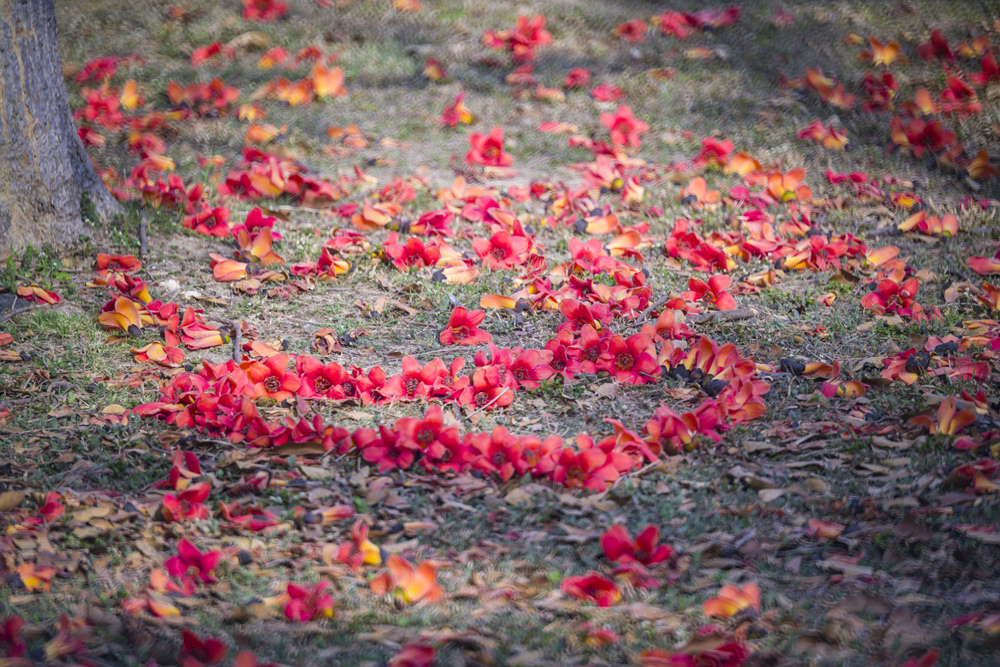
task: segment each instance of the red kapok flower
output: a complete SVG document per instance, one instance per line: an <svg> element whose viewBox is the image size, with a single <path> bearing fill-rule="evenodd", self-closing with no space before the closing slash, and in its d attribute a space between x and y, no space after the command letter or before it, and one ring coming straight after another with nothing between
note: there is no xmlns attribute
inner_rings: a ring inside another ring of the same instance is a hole
<svg viewBox="0 0 1000 667"><path fill-rule="evenodd" d="M584 88L590 84L591 80L591 74L589 70L577 67L571 70L564 79L563 86L568 89L579 88Z"/></svg>
<svg viewBox="0 0 1000 667"><path fill-rule="evenodd" d="M638 562L648 566L667 560L673 555L674 549L667 545L658 545L659 531L655 526L650 525L645 529L632 541L626 528L619 524L615 524L602 535L601 544L605 557L614 562L623 563Z"/></svg>
<svg viewBox="0 0 1000 667"><path fill-rule="evenodd" d="M333 599L331 594L325 592L331 585L329 581L322 581L311 586L288 583L286 593L288 599L284 611L286 618L292 621L301 622L306 622L323 618L333 618Z"/></svg>
<svg viewBox="0 0 1000 667"><path fill-rule="evenodd" d="M277 354L262 362L255 362L246 369L247 377L254 383L255 397L268 397L279 402L293 398L301 385L301 379L294 373L286 371L288 360L287 355Z"/></svg>
<svg viewBox="0 0 1000 667"><path fill-rule="evenodd" d="M443 111L440 123L449 127L455 127L459 124L471 124L473 121L473 116L469 109L465 106L464 101L466 93L463 91L458 94L454 102L450 105L446 106Z"/></svg>
<svg viewBox="0 0 1000 667"><path fill-rule="evenodd" d="M601 607L608 607L618 602L621 598L621 594L614 582L603 575L592 571L586 575L564 578L559 588L566 594L579 599L592 602Z"/></svg>
<svg viewBox="0 0 1000 667"><path fill-rule="evenodd" d="M638 150L641 144L640 134L649 131L649 125L643 121L634 117L631 108L626 105L620 105L614 114L608 113L601 113L601 122L609 129L612 143L619 146L629 146Z"/></svg>
<svg viewBox="0 0 1000 667"><path fill-rule="evenodd" d="M401 603L411 604L425 600L430 603L437 602L443 598L444 590L437 582L437 569L433 563L425 561L415 566L400 556L392 554L387 561L387 571L382 573L370 582L370 588L377 596L392 593L394 598Z"/></svg>
<svg viewBox="0 0 1000 667"><path fill-rule="evenodd" d="M609 336L607 350L602 358L602 367L612 373L619 382L636 385L654 381L660 369L653 354L656 349L652 346L650 337L643 333L637 333L625 339L618 335Z"/></svg>
<svg viewBox="0 0 1000 667"><path fill-rule="evenodd" d="M513 156L503 151L503 129L495 126L488 134L474 133L470 135L469 140L471 147L465 158L467 163L486 166L505 167L513 165Z"/></svg>
<svg viewBox="0 0 1000 667"><path fill-rule="evenodd" d="M178 554L164 561L164 566L170 575L177 578L197 578L201 583L208 584L217 583L217 579L213 574L221 559L221 551L201 551L186 539L181 539L177 545Z"/></svg>
<svg viewBox="0 0 1000 667"><path fill-rule="evenodd" d="M389 662L387 667L431 667L435 664L436 656L436 649L432 646L425 644L408 644L401 649Z"/></svg>
<svg viewBox="0 0 1000 667"><path fill-rule="evenodd" d="M222 664L228 654L228 649L222 641L213 637L200 638L185 628L182 632L182 650L178 662L181 667L204 667Z"/></svg>
<svg viewBox="0 0 1000 667"><path fill-rule="evenodd" d="M485 319L485 313L482 309L470 312L462 306L457 306L451 313L448 324L438 337L442 345L475 345L488 342L493 338L489 333L478 328L479 324Z"/></svg>
<svg viewBox="0 0 1000 667"><path fill-rule="evenodd" d="M160 515L164 521L171 522L187 519L202 520L208 518L209 512L207 507L202 504L208 497L211 489L209 483L205 482L192 484L175 496L171 494L165 495L160 511Z"/></svg>

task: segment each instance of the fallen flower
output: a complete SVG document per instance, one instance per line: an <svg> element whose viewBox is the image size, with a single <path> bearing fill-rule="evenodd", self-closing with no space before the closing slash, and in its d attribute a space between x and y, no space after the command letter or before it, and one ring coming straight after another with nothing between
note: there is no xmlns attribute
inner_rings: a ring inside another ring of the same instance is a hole
<svg viewBox="0 0 1000 667"><path fill-rule="evenodd" d="M467 154L465 159L467 163L485 166L506 167L513 164L513 157L503 150L503 142L504 138L503 129L495 126L488 134L474 133L470 135L469 142L471 147Z"/></svg>
<svg viewBox="0 0 1000 667"><path fill-rule="evenodd" d="M475 345L489 342L493 338L489 333L477 327L485 318L485 312L481 310L469 311L463 307L459 306L453 309L447 325L439 334L439 340L444 345Z"/></svg>
<svg viewBox="0 0 1000 667"><path fill-rule="evenodd" d="M761 608L760 599L760 590L757 584L750 583L740 587L730 584L725 584L716 596L705 601L701 607L705 615L712 617L728 618L748 607L758 612Z"/></svg>
<svg viewBox="0 0 1000 667"><path fill-rule="evenodd" d="M596 604L600 607L608 607L618 602L622 596L615 583L600 573L591 571L587 575L564 578L559 588L567 595Z"/></svg>
<svg viewBox="0 0 1000 667"><path fill-rule="evenodd" d="M333 618L333 596L325 591L331 586L330 581L322 581L310 586L288 583L286 590L287 600L284 610L285 617L292 621L303 622L325 618Z"/></svg>
<svg viewBox="0 0 1000 667"><path fill-rule="evenodd" d="M426 600L429 604L443 599L444 590L437 582L437 569L431 562L425 561L416 566L400 556L393 554L388 559L387 570L375 577L370 584L371 591L377 595L391 594L398 603L411 604Z"/></svg>

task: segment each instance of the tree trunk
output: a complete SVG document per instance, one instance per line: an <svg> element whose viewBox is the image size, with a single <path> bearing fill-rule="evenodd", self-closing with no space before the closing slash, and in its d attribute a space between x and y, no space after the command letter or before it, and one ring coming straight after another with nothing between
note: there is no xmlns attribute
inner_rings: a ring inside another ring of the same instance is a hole
<svg viewBox="0 0 1000 667"><path fill-rule="evenodd" d="M82 194L87 192L100 217L106 218L119 207L97 174L84 149L69 107L58 48L54 0L0 0L0 251L47 244L64 247L76 244L90 233L81 215Z"/></svg>

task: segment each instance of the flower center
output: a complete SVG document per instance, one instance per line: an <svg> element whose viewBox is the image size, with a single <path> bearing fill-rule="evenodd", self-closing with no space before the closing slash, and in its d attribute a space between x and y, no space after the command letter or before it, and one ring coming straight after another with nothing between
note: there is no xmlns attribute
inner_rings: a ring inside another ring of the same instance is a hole
<svg viewBox="0 0 1000 667"><path fill-rule="evenodd" d="M324 394L332 387L332 383L326 378L320 375L314 382L314 387L317 393Z"/></svg>
<svg viewBox="0 0 1000 667"><path fill-rule="evenodd" d="M435 435L433 431L429 428L423 428L417 432L416 436L416 440L422 444L426 446L427 445L435 440Z"/></svg>
<svg viewBox="0 0 1000 667"><path fill-rule="evenodd" d="M453 335L453 340L456 342L463 340L469 336L469 331L468 327L464 326L459 326L457 327L453 327L452 331Z"/></svg>
<svg viewBox="0 0 1000 667"><path fill-rule="evenodd" d="M349 381L346 381L341 384L341 386L344 391L346 396L355 396L356 390L354 383Z"/></svg>
<svg viewBox="0 0 1000 667"><path fill-rule="evenodd" d="M595 362L599 359L600 355L600 350L595 346L593 346L584 351L583 358L588 361Z"/></svg>
<svg viewBox="0 0 1000 667"><path fill-rule="evenodd" d="M491 249L490 253L493 258L500 260L505 259L507 255L506 251L501 247L495 246Z"/></svg>
<svg viewBox="0 0 1000 667"><path fill-rule="evenodd" d="M634 358L630 353L626 352L617 355L615 362L615 368L620 371L630 370L634 364Z"/></svg>
<svg viewBox="0 0 1000 667"><path fill-rule="evenodd" d="M479 407L483 406L489 402L489 395L484 391L480 391L475 394L474 398L475 404Z"/></svg>
<svg viewBox="0 0 1000 667"><path fill-rule="evenodd" d="M574 465L569 468L566 473L566 480L576 482L581 481L584 477L584 471L578 465Z"/></svg>
<svg viewBox="0 0 1000 667"><path fill-rule="evenodd" d="M419 384L419 380L415 378L407 378L404 383L404 387L406 394L412 396L415 392Z"/></svg>
<svg viewBox="0 0 1000 667"><path fill-rule="evenodd" d="M520 382L528 379L529 375L524 368L517 368L512 370L512 374L515 379Z"/></svg>
<svg viewBox="0 0 1000 667"><path fill-rule="evenodd" d="M263 383L265 388L268 393L275 393L281 389L281 383L280 379L273 375L266 377Z"/></svg>
<svg viewBox="0 0 1000 667"><path fill-rule="evenodd" d="M505 455L501 452L495 452L492 458L493 463L498 466L503 464L506 460Z"/></svg>

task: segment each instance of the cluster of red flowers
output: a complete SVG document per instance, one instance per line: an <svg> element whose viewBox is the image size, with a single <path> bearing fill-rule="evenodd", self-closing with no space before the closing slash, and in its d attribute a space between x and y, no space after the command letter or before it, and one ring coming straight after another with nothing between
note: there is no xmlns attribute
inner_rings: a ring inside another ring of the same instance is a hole
<svg viewBox="0 0 1000 667"><path fill-rule="evenodd" d="M367 372L299 355L291 371L287 355L277 353L266 359L214 365L204 361L199 373L179 373L161 390L164 400L135 407L134 414L157 417L182 428L194 428L262 448L292 442L317 442L344 453L355 450L381 470L410 467L418 460L423 467L456 472L472 468L510 478L513 474L543 476L568 486L598 489L643 462L655 460L663 450L674 451L691 447L699 434L713 438L730 423L762 415L767 384L755 378L756 364L741 358L732 345L720 346L703 337L688 350L661 336L669 330L663 327L624 338L584 323L577 338L571 329L565 329L542 350L500 349L477 353L472 377L459 374L465 362L460 357L447 366L440 358L422 366L412 358L404 358L402 374L390 377L378 366ZM347 430L324 423L321 417L270 423L258 411L257 400L285 401L295 397L369 402L419 398L444 400L485 409L507 406L518 390L534 387L557 372L571 377L573 373L606 370L623 382L642 383L660 375L653 337L662 339L661 362L683 373L717 381L722 389L694 412L681 415L664 406L649 423L645 440L614 421L615 433L595 443L589 436L579 435L574 446L565 445L560 438L541 439L514 435L501 428L491 433L460 433L456 427L444 427L441 407L432 405L424 419L402 418L391 428ZM194 484L164 506L172 516L196 516L204 491Z"/></svg>
<svg viewBox="0 0 1000 667"><path fill-rule="evenodd" d="M1000 349L1000 329L994 319L964 323L975 333L960 339L952 335L942 337L930 336L921 350L912 348L881 360L884 367L881 373L883 378L912 385L924 375L944 377L951 381L985 381L989 373L991 361L995 360ZM981 348L977 354L970 356L973 347Z"/></svg>
<svg viewBox="0 0 1000 667"><path fill-rule="evenodd" d="M486 46L496 49L505 49L509 51L514 62L523 63L532 61L535 56L535 51L538 47L552 44L552 34L545 28L546 20L543 15L537 14L533 17L519 16L516 21L516 27L512 30L505 30L499 31L487 30L482 36L482 41Z"/></svg>
<svg viewBox="0 0 1000 667"><path fill-rule="evenodd" d="M978 181L1000 175L1000 170L990 164L987 151L982 149L971 156L955 132L942 123L942 116L961 117L980 114L982 110L977 91L1000 79L1000 73L988 35L982 35L953 49L942 31L934 29L927 42L917 46L918 55L928 63L943 62L945 84L936 99L926 88L917 88L912 99L899 103L899 112L893 116L890 124L891 146L919 159L929 153L941 168L951 171L962 171ZM872 35L868 40L870 49L860 54L862 59L882 67L880 71L867 72L863 83L867 97L862 106L869 112L894 111L899 84L890 70L892 65L903 60L900 44L895 41L883 42ZM811 88L828 104L845 109L853 107L856 98L844 90L844 85L826 77L819 70L807 70L804 79L790 83ZM958 65L958 60L979 61L980 72L968 71ZM866 44L861 37L852 34L848 39L857 44ZM831 147L841 147L840 139L833 138Z"/></svg>
<svg viewBox="0 0 1000 667"><path fill-rule="evenodd" d="M141 263L133 256L111 256L102 254L97 257L98 276L90 282L89 286L108 286L111 299L102 308L97 320L107 329L116 330L128 335L140 335L146 327L161 327L165 341L169 347L176 347L182 344L190 350L208 348L224 344L228 339L219 331L208 325L201 316L202 311L189 307L182 312L176 303L164 303L158 299L154 301L148 291L148 282L131 275L141 268Z"/></svg>
<svg viewBox="0 0 1000 667"><path fill-rule="evenodd" d="M269 199L288 194L296 199L300 205L312 206L339 201L352 190L350 178L343 177L336 183L308 176L308 168L295 161L251 147L245 147L243 151L244 169L232 170L218 187L219 194L225 197L234 197L250 200Z"/></svg>

